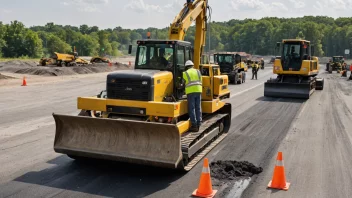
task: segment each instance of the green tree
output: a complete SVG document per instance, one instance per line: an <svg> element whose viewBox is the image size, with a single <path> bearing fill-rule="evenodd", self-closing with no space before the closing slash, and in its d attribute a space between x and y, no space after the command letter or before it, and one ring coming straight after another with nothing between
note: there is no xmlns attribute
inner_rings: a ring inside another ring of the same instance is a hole
<svg viewBox="0 0 352 198"><path fill-rule="evenodd" d="M88 25L84 24L85 25L81 25L80 28L80 32L83 34L88 34L89 33L89 29Z"/></svg>
<svg viewBox="0 0 352 198"><path fill-rule="evenodd" d="M121 32L118 32L117 34L118 38L118 42L122 44L126 45L131 43L130 37L130 33L125 31Z"/></svg>
<svg viewBox="0 0 352 198"><path fill-rule="evenodd" d="M17 57L24 56L26 55L26 51L23 45L25 41L26 31L25 27L22 22L14 21L7 25L6 26L6 31L4 37L5 43L6 41L6 45L7 46L3 47L3 55L6 57Z"/></svg>
<svg viewBox="0 0 352 198"><path fill-rule="evenodd" d="M4 36L6 32L6 26L2 24L1 20L0 22L0 57L2 57L2 48L6 46L6 43L4 39Z"/></svg>
<svg viewBox="0 0 352 198"><path fill-rule="evenodd" d="M47 51L49 54L53 54L54 52L63 53L68 53L72 52L72 50L71 46L64 41L60 39L60 38L53 34L49 34L48 36L47 45Z"/></svg>
<svg viewBox="0 0 352 198"><path fill-rule="evenodd" d="M99 54L101 55L112 54L112 48L110 43L108 39L109 37L109 33L105 31L99 31L98 33L100 49Z"/></svg>
<svg viewBox="0 0 352 198"><path fill-rule="evenodd" d="M96 40L92 37L88 35L81 35L77 43L75 43L76 48L79 53L79 55L86 56L95 56L99 54L99 44L98 40Z"/></svg>
<svg viewBox="0 0 352 198"><path fill-rule="evenodd" d="M39 37L37 33L31 30L27 30L26 33L24 40L23 47L24 47L26 51L24 55L31 57L37 58L42 56L43 54L43 48L42 41Z"/></svg>

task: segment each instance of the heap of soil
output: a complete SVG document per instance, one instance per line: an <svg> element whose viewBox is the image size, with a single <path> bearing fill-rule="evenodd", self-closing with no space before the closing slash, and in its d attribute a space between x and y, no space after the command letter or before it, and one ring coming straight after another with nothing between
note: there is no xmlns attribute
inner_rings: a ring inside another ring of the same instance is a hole
<svg viewBox="0 0 352 198"><path fill-rule="evenodd" d="M13 73L24 74L36 75L45 76L60 76L67 75L88 74L95 73L110 72L118 70L134 69L130 66L125 64L119 63L113 63L111 67L106 63L90 64L86 65L66 67L48 66L39 66L37 62L33 61L29 61L13 60L15 61L0 62L0 71Z"/></svg>
<svg viewBox="0 0 352 198"><path fill-rule="evenodd" d="M14 79L14 78L9 76L3 75L0 73L0 80L3 79Z"/></svg>
<svg viewBox="0 0 352 198"><path fill-rule="evenodd" d="M260 167L257 167L251 163L244 161L236 162L238 161L216 161L218 162L213 162L210 164L211 174L212 177L219 180L226 181L238 179L244 177L251 177L255 174L259 174L264 170Z"/></svg>
<svg viewBox="0 0 352 198"><path fill-rule="evenodd" d="M12 60L10 61L0 62L0 67L6 67L10 66L21 67L34 67L38 65L38 62L34 61L20 60Z"/></svg>

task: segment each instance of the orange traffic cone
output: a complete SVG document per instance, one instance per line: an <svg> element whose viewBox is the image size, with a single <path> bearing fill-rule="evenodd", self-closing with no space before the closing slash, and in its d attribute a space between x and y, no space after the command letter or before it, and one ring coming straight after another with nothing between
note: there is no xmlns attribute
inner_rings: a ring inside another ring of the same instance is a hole
<svg viewBox="0 0 352 198"><path fill-rule="evenodd" d="M285 172L284 170L283 157L282 152L278 152L276 164L273 175L272 180L269 182L268 187L271 188L279 189L284 190L288 190L290 185L290 183L286 182Z"/></svg>
<svg viewBox="0 0 352 198"><path fill-rule="evenodd" d="M27 86L26 80L24 76L23 78L23 82L21 86Z"/></svg>
<svg viewBox="0 0 352 198"><path fill-rule="evenodd" d="M202 172L198 188L191 194L194 196L199 197L203 197L212 198L216 194L217 190L213 190L212 187L211 179L210 174L210 170L207 157L206 159L205 157Z"/></svg>
<svg viewBox="0 0 352 198"><path fill-rule="evenodd" d="M111 68L112 64L110 61L108 64Z"/></svg>

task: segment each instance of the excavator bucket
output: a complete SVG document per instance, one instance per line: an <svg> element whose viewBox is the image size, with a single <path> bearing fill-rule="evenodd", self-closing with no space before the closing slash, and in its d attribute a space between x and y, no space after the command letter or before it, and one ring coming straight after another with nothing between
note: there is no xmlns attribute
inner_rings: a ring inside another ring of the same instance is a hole
<svg viewBox="0 0 352 198"><path fill-rule="evenodd" d="M80 116L73 116L53 114L56 125L56 131L54 145L55 152L66 154L70 156L105 159L130 163L141 164L160 167L171 168L177 168L182 162L181 141L179 132L176 125L168 124L134 121L111 119L86 117Z"/></svg>
<svg viewBox="0 0 352 198"><path fill-rule="evenodd" d="M313 93L314 89L311 89L310 84L306 83L288 83L270 82L266 82L264 85L264 96L269 97L279 97L292 98L296 98L309 99L310 95Z"/></svg>

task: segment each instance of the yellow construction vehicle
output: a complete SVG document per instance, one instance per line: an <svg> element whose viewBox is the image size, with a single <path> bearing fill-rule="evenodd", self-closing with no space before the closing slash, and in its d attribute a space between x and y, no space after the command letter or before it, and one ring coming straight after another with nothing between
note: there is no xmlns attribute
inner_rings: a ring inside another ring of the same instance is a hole
<svg viewBox="0 0 352 198"><path fill-rule="evenodd" d="M92 63L110 63L111 61L109 58L105 57L101 57L95 56L97 57L92 57L90 61Z"/></svg>
<svg viewBox="0 0 352 198"><path fill-rule="evenodd" d="M281 50L281 55L280 59L276 59L274 63L273 72L275 74L277 74L277 78L268 80L265 84L264 89L264 96L275 97L279 97L302 98L308 99L312 93L316 90L323 90L324 82L324 78L318 78L317 76L319 72L319 62L317 57L313 56L314 52L314 48L311 46L310 41L297 39L286 39L281 42L283 43L278 43L278 46Z"/></svg>
<svg viewBox="0 0 352 198"><path fill-rule="evenodd" d="M78 108L82 112L77 116L53 114L56 125L56 131L54 143L54 150L76 159L83 157L104 159L183 170L188 171L225 137L230 128L231 118L231 105L223 100L230 97L228 86L228 76L220 74L220 69L218 65L200 64L205 39L207 20L207 10L208 6L206 0L187 1L184 7L171 25L169 33L169 40L155 40L149 39L137 41L137 50L134 70L119 71L108 74L105 91L94 97L79 97L77 103ZM203 122L198 132L190 132L190 122L182 75L185 69L186 60L193 60L195 68L199 68L202 74L203 91L201 104L203 116ZM196 25L196 32L194 46L189 42L183 41L187 30L195 19ZM169 52L173 55L165 62L164 52ZM129 46L130 54L133 46Z"/></svg>
<svg viewBox="0 0 352 198"><path fill-rule="evenodd" d="M65 54L54 52L54 54L50 57L52 58L44 58L44 56L41 60L40 58L39 65L44 66L50 65L54 65L63 67L68 66L73 66L89 64L89 62L83 59L78 57L78 52L77 54L76 49L74 46L74 53L72 54Z"/></svg>
<svg viewBox="0 0 352 198"><path fill-rule="evenodd" d="M241 84L245 82L246 78L246 73L248 69L247 65L242 61L242 58L238 53L234 52L217 52L219 53L214 53L214 57L215 63L217 63L220 67L221 74L226 75L228 76L229 80L230 83L239 84Z"/></svg>

